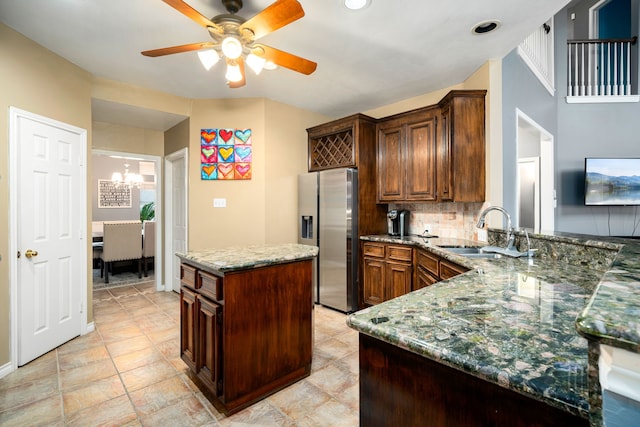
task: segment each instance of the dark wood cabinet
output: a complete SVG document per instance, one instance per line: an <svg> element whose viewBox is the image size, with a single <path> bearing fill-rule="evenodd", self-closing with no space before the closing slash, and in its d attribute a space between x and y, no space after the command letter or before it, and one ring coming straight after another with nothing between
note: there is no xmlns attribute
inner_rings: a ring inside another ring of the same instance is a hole
<svg viewBox="0 0 640 427"><path fill-rule="evenodd" d="M368 305L374 305L405 294L412 290L413 272L413 250L410 246L396 245L374 242L364 242L362 246L363 256L363 304Z"/></svg>
<svg viewBox="0 0 640 427"><path fill-rule="evenodd" d="M198 318L198 353L196 369L198 377L203 381L216 396L222 395L221 367L222 357L221 335L222 315L222 307L206 298L199 297Z"/></svg>
<svg viewBox="0 0 640 427"><path fill-rule="evenodd" d="M232 414L310 374L312 359L312 318L313 314L312 287L312 260L304 260L222 273L181 263L181 332L180 345L181 357L189 367L189 375L217 409L226 414Z"/></svg>
<svg viewBox="0 0 640 427"><path fill-rule="evenodd" d="M180 300L181 306L181 320L180 324L181 328L180 346L181 356L185 363L192 369L196 369L196 335L197 333L196 328L197 322L196 318L197 312L197 304L195 292L183 285L181 288L181 296Z"/></svg>
<svg viewBox="0 0 640 427"><path fill-rule="evenodd" d="M437 108L430 107L386 118L378 124L377 158L378 170L378 202L415 201L432 201L436 199L437 118L438 112Z"/></svg>
<svg viewBox="0 0 640 427"><path fill-rule="evenodd" d="M360 415L360 425L369 427L384 426L418 426L443 427L456 426L475 427L498 426L526 427L535 426L589 426L589 421L507 388L401 348L360 333L359 337Z"/></svg>
<svg viewBox="0 0 640 427"><path fill-rule="evenodd" d="M453 262L445 259L427 250L419 249L416 252L416 276L414 280L415 285L413 289L417 289L431 285L439 281L451 278L468 271L468 269Z"/></svg>
<svg viewBox="0 0 640 427"><path fill-rule="evenodd" d="M375 305L385 301L385 291L384 291L386 279L385 278L385 261L380 259L364 257L363 260L363 300L366 305Z"/></svg>
<svg viewBox="0 0 640 427"><path fill-rule="evenodd" d="M437 201L480 202L485 200L485 90L456 90L449 93L438 104L390 116L379 120L377 126L377 163L378 167L377 198L379 203L396 202L426 202Z"/></svg>
<svg viewBox="0 0 640 427"><path fill-rule="evenodd" d="M442 201L469 202L481 202L485 200L485 90L464 90L460 91L452 91L440 101L440 124L438 144L438 190L438 199Z"/></svg>

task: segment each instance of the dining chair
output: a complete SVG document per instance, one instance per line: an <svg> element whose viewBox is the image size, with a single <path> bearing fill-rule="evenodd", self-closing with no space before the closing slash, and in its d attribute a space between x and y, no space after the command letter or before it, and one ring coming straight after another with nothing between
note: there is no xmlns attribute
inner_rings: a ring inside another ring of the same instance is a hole
<svg viewBox="0 0 640 427"><path fill-rule="evenodd" d="M105 283L109 283L108 278L108 271L112 267L112 262L133 260L137 262L138 278L142 277L141 271L142 251L142 221L104 221L103 249L100 256L101 260L101 278L104 273L104 279Z"/></svg>
<svg viewBox="0 0 640 427"><path fill-rule="evenodd" d="M155 257L155 235L156 221L145 221L143 224L143 247L142 260L144 271L144 276L148 278L148 262Z"/></svg>

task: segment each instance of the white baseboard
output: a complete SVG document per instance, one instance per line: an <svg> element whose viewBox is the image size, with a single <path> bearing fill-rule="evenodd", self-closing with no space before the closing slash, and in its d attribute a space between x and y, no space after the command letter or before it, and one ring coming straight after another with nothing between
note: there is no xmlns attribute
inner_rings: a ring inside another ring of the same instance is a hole
<svg viewBox="0 0 640 427"><path fill-rule="evenodd" d="M86 327L86 334L90 333L94 331L95 331L95 323L93 322L89 322Z"/></svg>
<svg viewBox="0 0 640 427"><path fill-rule="evenodd" d="M13 364L10 362L2 366L0 366L0 378L2 378L14 371Z"/></svg>

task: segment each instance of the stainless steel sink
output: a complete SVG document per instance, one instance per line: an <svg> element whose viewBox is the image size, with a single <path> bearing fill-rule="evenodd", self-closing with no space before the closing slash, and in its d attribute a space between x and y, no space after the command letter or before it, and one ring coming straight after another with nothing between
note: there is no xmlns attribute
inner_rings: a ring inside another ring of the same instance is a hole
<svg viewBox="0 0 640 427"><path fill-rule="evenodd" d="M502 256L501 254L493 253L482 252L482 248L478 247L447 247L443 246L442 248L446 250L454 253L459 255L471 258L501 258Z"/></svg>

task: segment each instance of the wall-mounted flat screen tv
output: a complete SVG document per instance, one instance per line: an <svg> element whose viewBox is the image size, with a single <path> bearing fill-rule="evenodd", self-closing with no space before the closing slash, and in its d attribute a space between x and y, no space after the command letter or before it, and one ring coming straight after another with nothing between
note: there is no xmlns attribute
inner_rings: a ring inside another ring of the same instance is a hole
<svg viewBox="0 0 640 427"><path fill-rule="evenodd" d="M585 205L620 206L640 205L640 158L585 158Z"/></svg>

